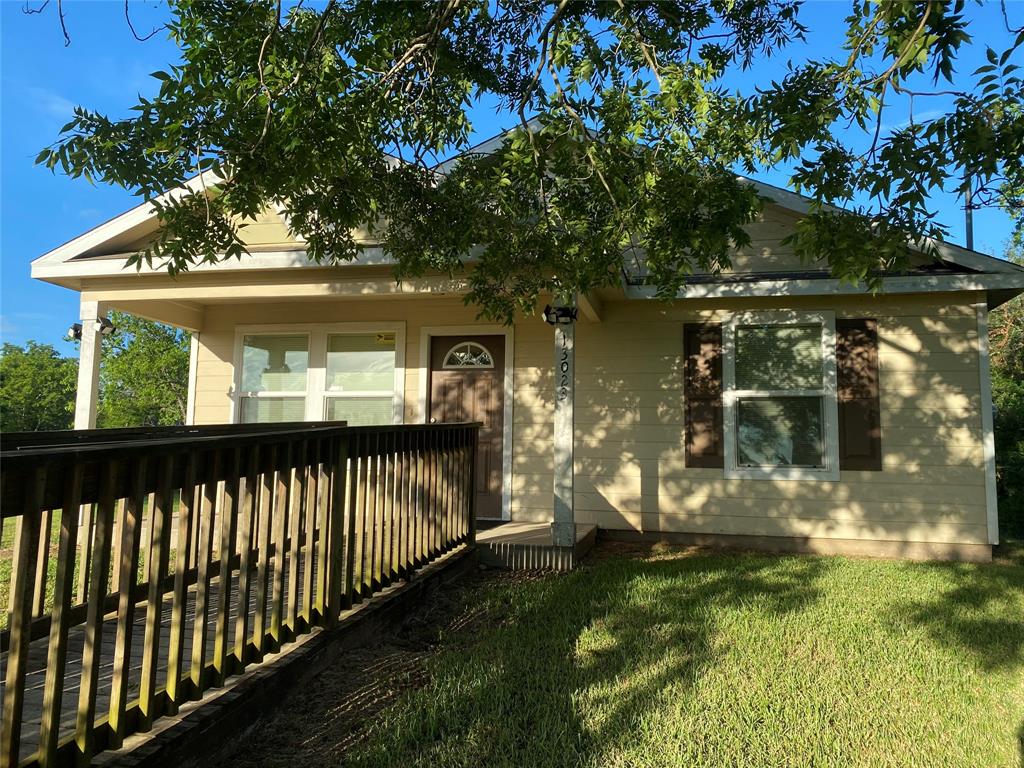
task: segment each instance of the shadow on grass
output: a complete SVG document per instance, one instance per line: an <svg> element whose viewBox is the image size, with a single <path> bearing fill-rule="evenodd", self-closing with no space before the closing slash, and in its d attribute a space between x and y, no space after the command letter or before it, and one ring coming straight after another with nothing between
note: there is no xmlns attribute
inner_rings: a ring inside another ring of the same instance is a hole
<svg viewBox="0 0 1024 768"><path fill-rule="evenodd" d="M954 585L924 599L907 600L899 609L901 617L922 627L938 642L967 657L983 670L998 670L1024 665L1024 617L1018 609L1020 595L1024 594L1024 567L1017 565L978 565L957 563L930 563L919 567L941 572L945 582Z"/></svg>
<svg viewBox="0 0 1024 768"><path fill-rule="evenodd" d="M437 666L441 676L381 723L367 749L348 756L354 765L570 766L603 763L626 747L652 706L657 706L669 685L676 692L691 689L722 652L714 646L716 616L726 607L743 607L778 615L800 611L820 597L816 582L831 565L826 559L794 558L783 564L769 556L724 556L676 557L604 560L600 568L584 568L569 575L498 592L498 626L453 652L460 655ZM588 711L601 713L586 722L580 721L580 696L593 697Z"/></svg>

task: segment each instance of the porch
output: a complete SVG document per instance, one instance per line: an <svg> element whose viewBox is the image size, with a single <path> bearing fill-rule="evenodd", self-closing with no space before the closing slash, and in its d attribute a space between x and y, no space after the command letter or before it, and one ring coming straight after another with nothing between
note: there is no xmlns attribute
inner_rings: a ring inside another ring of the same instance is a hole
<svg viewBox="0 0 1024 768"><path fill-rule="evenodd" d="M301 423L2 435L2 518L14 528L8 625L0 635L4 669L1 763L6 766L87 764L97 752L121 746L134 733L149 731L165 717L266 661L292 642L345 621L353 612L397 586L418 579L441 560L472 549L475 531L473 482L478 424L458 424L369 427Z"/></svg>

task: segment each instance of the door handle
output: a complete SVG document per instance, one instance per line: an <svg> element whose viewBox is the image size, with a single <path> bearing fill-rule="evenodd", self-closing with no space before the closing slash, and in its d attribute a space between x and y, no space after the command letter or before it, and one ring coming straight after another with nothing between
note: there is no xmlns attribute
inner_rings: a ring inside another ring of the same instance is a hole
<svg viewBox="0 0 1024 768"><path fill-rule="evenodd" d="M431 417L429 421L430 424L435 424L437 423L437 419L435 417Z"/></svg>

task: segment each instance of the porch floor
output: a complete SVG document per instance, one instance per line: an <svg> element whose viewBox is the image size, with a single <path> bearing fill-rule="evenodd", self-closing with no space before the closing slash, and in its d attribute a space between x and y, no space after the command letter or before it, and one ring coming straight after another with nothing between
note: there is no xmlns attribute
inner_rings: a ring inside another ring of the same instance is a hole
<svg viewBox="0 0 1024 768"><path fill-rule="evenodd" d="M571 548L555 547L551 542L551 523L521 523L511 522L489 523L480 522L476 533L479 561L482 565L518 570L571 570L592 548L596 540L597 526L593 524L576 524L576 545Z"/></svg>

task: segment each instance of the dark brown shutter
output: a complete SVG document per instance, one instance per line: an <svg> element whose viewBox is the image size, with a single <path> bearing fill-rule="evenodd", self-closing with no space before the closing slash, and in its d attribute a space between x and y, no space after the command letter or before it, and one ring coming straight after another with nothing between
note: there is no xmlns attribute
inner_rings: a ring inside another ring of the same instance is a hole
<svg viewBox="0 0 1024 768"><path fill-rule="evenodd" d="M684 324L684 351L685 361L684 384L685 422L685 458L687 467L714 468L724 468L722 377L722 329L720 324Z"/></svg>
<svg viewBox="0 0 1024 768"><path fill-rule="evenodd" d="M837 392L839 425L839 461L841 469L878 471L882 469L877 321L872 319L836 319Z"/></svg>

